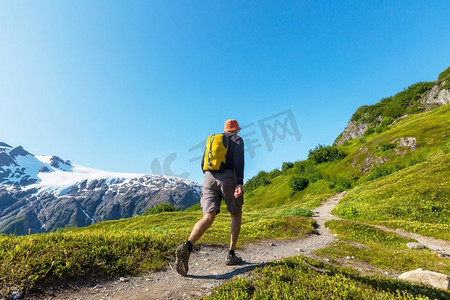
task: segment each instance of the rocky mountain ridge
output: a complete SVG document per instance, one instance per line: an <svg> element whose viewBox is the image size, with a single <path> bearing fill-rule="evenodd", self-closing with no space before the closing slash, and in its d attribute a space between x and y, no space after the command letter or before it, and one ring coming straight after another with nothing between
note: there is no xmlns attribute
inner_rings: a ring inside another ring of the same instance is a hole
<svg viewBox="0 0 450 300"><path fill-rule="evenodd" d="M199 202L201 188L198 184L184 179L154 175L142 174L108 172L81 166L56 156L33 155L20 146L16 147L0 142L0 233L22 234L53 231L58 228L75 226L80 227L103 221L131 217L143 213L145 209L161 203L170 203L179 208L184 209Z"/></svg>
<svg viewBox="0 0 450 300"><path fill-rule="evenodd" d="M365 105L359 108L354 114L344 130L338 137L335 142L336 145L340 145L349 140L359 138L363 136L370 130L377 130L377 126L381 131L381 127L389 125L411 113L415 113L429 110L437 106L445 105L450 103L450 66L438 76L437 82L428 82L418 83L392 97L386 98L375 104L370 106Z"/></svg>

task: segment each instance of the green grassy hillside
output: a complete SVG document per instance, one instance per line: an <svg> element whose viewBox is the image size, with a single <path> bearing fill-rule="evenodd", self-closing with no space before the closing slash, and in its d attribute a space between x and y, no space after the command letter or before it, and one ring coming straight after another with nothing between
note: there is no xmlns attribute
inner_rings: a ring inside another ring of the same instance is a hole
<svg viewBox="0 0 450 300"><path fill-rule="evenodd" d="M250 183L246 197L246 207L250 210L258 210L265 209L273 213L296 207L312 208L331 195L344 190L350 190L338 210L340 216L364 220L391 221L404 224L408 228L417 227L414 222L433 223L439 226L449 224L449 191L450 165L449 157L450 149L450 104L429 111L409 116L387 127L384 131L349 141L340 146L331 147L346 154L343 158L332 159L321 163L314 162L310 159L290 164L281 170L258 174ZM296 177L302 177L308 181L308 185L302 190L295 192L290 180ZM414 149L400 145L401 138L414 138ZM420 231L434 236L433 231ZM379 208L377 200L382 202L384 206ZM404 207L404 213L394 213ZM378 218L373 214L378 211ZM407 225L404 221L411 221ZM324 150L318 149L311 152Z"/></svg>
<svg viewBox="0 0 450 300"><path fill-rule="evenodd" d="M426 161L373 181L363 184L351 190L335 209L335 213L341 217L360 220L365 222L376 223L395 228L400 228L418 233L443 239L450 240L450 153L435 156Z"/></svg>

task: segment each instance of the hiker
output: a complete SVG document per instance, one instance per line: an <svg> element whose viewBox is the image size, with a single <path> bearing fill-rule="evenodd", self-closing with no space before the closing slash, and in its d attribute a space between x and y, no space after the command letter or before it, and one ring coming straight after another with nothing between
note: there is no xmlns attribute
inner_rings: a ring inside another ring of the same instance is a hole
<svg viewBox="0 0 450 300"><path fill-rule="evenodd" d="M194 245L212 224L216 216L220 211L221 200L224 199L231 216L231 240L228 254L225 263L228 265L235 265L244 262L241 258L235 255L235 249L241 226L241 222L243 199L243 192L242 188L243 182L244 160L244 146L243 139L237 135L241 128L239 126L237 121L233 119L228 119L224 125L224 133L216 136L216 140L214 140L214 135L208 137L206 150L202 160L202 169L204 173L204 179L202 191L201 204L203 214L203 218L196 223L187 241L176 248L176 269L179 274L185 276L188 271L188 261ZM225 145L222 152L223 158L219 163L215 160L211 162L211 156L216 155L211 153L213 147L208 147L210 139L212 145L219 137L218 147ZM220 164L219 170L212 170L217 168L211 164Z"/></svg>

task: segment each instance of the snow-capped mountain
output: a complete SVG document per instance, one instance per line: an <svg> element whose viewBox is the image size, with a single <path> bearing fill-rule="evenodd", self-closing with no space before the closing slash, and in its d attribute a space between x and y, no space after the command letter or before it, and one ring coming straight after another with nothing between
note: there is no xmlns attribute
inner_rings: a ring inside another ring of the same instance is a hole
<svg viewBox="0 0 450 300"><path fill-rule="evenodd" d="M82 227L102 221L130 217L141 213L147 208L163 202L172 203L180 209L184 209L199 202L201 187L196 183L180 178L152 175L128 173L109 172L82 166L55 156L34 155L28 152L20 146L14 148L7 144L0 142L0 233L12 233L21 234L51 231L61 227L72 226Z"/></svg>

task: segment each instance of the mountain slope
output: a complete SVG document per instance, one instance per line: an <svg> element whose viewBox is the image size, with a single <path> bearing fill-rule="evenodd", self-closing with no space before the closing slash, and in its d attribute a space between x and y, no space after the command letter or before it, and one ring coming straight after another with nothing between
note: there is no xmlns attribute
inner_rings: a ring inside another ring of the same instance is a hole
<svg viewBox="0 0 450 300"><path fill-rule="evenodd" d="M361 137L365 134L375 131L379 132L399 118L405 116L430 110L436 106L450 104L450 66L439 75L435 82L421 82L411 85L406 89L391 97L385 98L373 105L364 105L357 109L351 118L346 128L336 139L335 144L340 145L349 140Z"/></svg>
<svg viewBox="0 0 450 300"><path fill-rule="evenodd" d="M268 172L261 172L246 183L246 205L251 209L269 209L275 213L285 213L313 208L330 195L345 190L351 190L337 210L338 214L344 217L376 221L392 227L396 226L437 237L450 239L448 234L439 233L450 221L442 216L448 214L450 177L448 173L450 166L449 156L450 150L450 105L441 103L438 96L439 101L427 110L409 115L402 115L389 124L385 124L377 130L367 131L360 137L347 140L339 145L326 147L321 146L310 151L309 159L292 163L284 163L281 169ZM439 75L439 79L429 91L421 94L424 98L420 99L414 97L410 99L411 103L425 103L435 86L442 88L438 93L447 96L450 68ZM305 186L298 190L298 186L299 178L306 182ZM395 211L403 211L395 215ZM324 159L317 160L317 156Z"/></svg>
<svg viewBox="0 0 450 300"><path fill-rule="evenodd" d="M184 209L198 202L200 197L200 186L184 179L142 174L107 172L82 166L55 156L32 155L20 146L14 148L4 143L0 143L0 232L21 234L52 231L58 228L70 226L80 227L107 220L131 217L141 213L147 208L163 202L171 203L180 209Z"/></svg>

